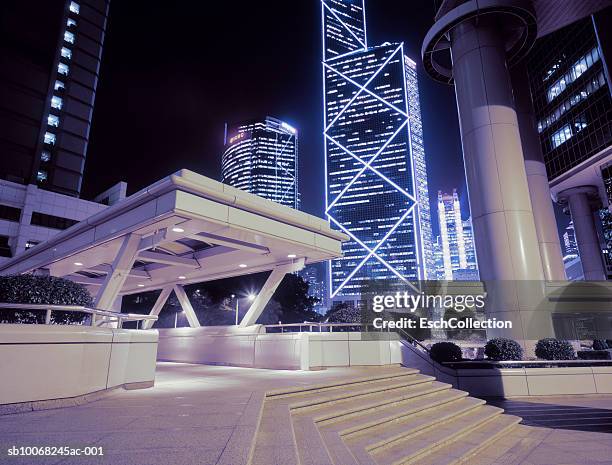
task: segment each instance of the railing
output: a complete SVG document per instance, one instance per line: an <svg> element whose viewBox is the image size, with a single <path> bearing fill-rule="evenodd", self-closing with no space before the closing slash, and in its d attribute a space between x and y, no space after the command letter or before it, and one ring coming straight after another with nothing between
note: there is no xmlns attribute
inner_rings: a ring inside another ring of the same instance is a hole
<svg viewBox="0 0 612 465"><path fill-rule="evenodd" d="M387 328L386 329L375 328L373 324L361 323L330 323L308 322L301 323L294 323L265 325L266 332L271 332L267 329L280 329L281 334L287 329L289 333L296 329L298 332L302 332L304 328L308 328L308 332L317 332L313 329L318 327L318 332L333 332L334 328L357 328L371 333L373 327L376 332L392 332ZM429 354L429 349L406 331L398 328L395 332L399 335L401 341L403 340L422 351Z"/></svg>
<svg viewBox="0 0 612 465"><path fill-rule="evenodd" d="M90 315L89 322L89 326L100 326L104 324L112 324L116 323L118 328L122 328L124 322L129 321L154 321L158 319L158 316L114 312L81 306L71 305L22 304L13 303L0 303L0 309L20 311L45 312L45 317L44 324L51 324L52 318L51 319L52 312L65 312L84 313Z"/></svg>

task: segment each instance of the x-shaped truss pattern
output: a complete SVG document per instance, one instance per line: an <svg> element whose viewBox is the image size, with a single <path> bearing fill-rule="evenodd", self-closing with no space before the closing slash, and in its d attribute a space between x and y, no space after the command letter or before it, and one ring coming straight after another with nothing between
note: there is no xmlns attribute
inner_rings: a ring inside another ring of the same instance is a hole
<svg viewBox="0 0 612 465"><path fill-rule="evenodd" d="M369 87L396 56L400 53L400 61L403 67L403 44L400 44L373 73L364 84L360 84L335 67L333 61L323 63L324 69L332 73L356 88L356 92L325 127L324 134L326 141L343 151L363 166L350 179L333 199L328 199L326 213L330 221L345 233L364 250L365 255L343 280L341 284L334 289L332 284L331 297L337 295L364 265L373 257L392 273L409 286L416 290L403 274L399 271L382 256L379 250L404 221L411 219L414 223L415 243L418 241L416 233L416 223L415 219L418 209L418 202L414 195L385 175L373 165L402 131L410 132L407 97L404 91L404 101L405 109L401 109L373 91ZM408 208L404 211L399 211L400 217L372 247L359 238L355 232L344 226L340 220L333 215L338 203L349 190L364 174L374 175L389 185L398 193L405 197ZM347 147L333 136L334 130L342 121L342 117L352 106L356 105L360 96L367 96L373 98L394 112L402 118L398 126L372 156L364 157ZM413 165L409 162L408 167Z"/></svg>

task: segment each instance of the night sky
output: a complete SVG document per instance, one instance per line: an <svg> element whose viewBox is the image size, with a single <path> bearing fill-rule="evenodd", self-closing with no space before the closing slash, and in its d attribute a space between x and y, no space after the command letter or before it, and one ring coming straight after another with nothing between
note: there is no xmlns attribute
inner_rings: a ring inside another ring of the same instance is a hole
<svg viewBox="0 0 612 465"><path fill-rule="evenodd" d="M82 196L89 198L121 180L128 181L129 194L181 168L190 169L215 179L220 179L220 160L222 152L224 123L266 115L278 117L299 128L300 186L303 210L322 217L324 208L320 2L316 0L251 2L198 2L190 1L156 2L132 1L112 1L90 138ZM430 195L433 200L438 190L458 189L467 209L466 191L453 87L434 83L420 69L419 82ZM366 2L368 41L371 46L385 42L405 42L405 51L422 67L419 53L423 38L433 21L434 8L432 0L371 0ZM432 219L437 233L437 215L433 209Z"/></svg>

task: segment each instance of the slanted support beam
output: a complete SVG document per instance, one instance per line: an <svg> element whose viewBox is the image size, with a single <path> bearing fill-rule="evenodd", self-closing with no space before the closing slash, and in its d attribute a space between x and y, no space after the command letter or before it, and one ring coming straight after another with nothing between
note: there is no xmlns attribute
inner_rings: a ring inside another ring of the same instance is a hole
<svg viewBox="0 0 612 465"><path fill-rule="evenodd" d="M190 327L195 328L200 327L200 325L196 315L187 295L182 285L175 284L173 289L190 325Z"/></svg>
<svg viewBox="0 0 612 465"><path fill-rule="evenodd" d="M198 261L192 258L188 258L184 257L149 251L143 251L138 254L138 259L147 262L151 262L175 266L180 266L193 269L200 268Z"/></svg>
<svg viewBox="0 0 612 465"><path fill-rule="evenodd" d="M292 273L301 270L304 266L304 259L302 258L294 262L277 266L273 269L248 311L238 326L243 327L254 325L284 277L288 273Z"/></svg>
<svg viewBox="0 0 612 465"><path fill-rule="evenodd" d="M154 316L158 316L160 312L173 290L173 286L165 286L162 290L150 312L149 315ZM142 329L150 329L155 321L149 320L144 320L142 324Z"/></svg>
<svg viewBox="0 0 612 465"><path fill-rule="evenodd" d="M114 303L131 271L137 255L141 237L140 235L132 234L128 234L124 239L112 264L112 268L106 277L95 299L95 307L104 310L112 310Z"/></svg>

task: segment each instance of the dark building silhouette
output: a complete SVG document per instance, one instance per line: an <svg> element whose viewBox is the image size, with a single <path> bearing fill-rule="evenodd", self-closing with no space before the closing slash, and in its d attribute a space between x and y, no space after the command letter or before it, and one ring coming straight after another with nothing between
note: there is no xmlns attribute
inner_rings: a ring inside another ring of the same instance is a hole
<svg viewBox="0 0 612 465"><path fill-rule="evenodd" d="M72 196L79 196L81 187L110 0L46 0L42 1L20 0L3 0L0 4L0 178L22 184L35 184L44 189Z"/></svg>

